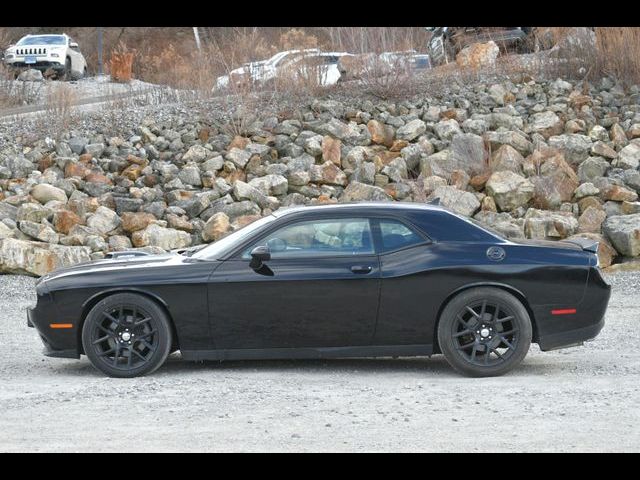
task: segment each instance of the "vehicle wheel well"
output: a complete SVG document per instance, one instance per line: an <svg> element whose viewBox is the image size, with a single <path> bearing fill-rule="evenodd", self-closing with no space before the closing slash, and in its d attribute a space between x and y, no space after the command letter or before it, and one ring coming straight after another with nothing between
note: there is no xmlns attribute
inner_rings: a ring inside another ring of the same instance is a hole
<svg viewBox="0 0 640 480"><path fill-rule="evenodd" d="M438 311L433 333L433 345L434 353L441 353L440 346L438 345L437 334L439 324L442 312L451 300L463 292L473 288L486 287L497 288L505 291L511 294L520 301L527 311L531 320L532 326L532 343L538 342L538 334L536 322L533 312L526 298L521 292L507 285L499 284L473 284L461 288L451 293L441 305Z"/></svg>
<svg viewBox="0 0 640 480"><path fill-rule="evenodd" d="M166 314L170 324L173 341L171 352L179 348L179 341L175 324L170 312L164 304L152 295L142 291L122 289L123 290L109 291L97 295L88 302L84 307L81 314L79 325L77 330L79 351L80 354L84 354L82 343L82 332L86 318L91 310L97 303L106 298L117 294L128 293L142 296L152 301L162 309Z"/></svg>

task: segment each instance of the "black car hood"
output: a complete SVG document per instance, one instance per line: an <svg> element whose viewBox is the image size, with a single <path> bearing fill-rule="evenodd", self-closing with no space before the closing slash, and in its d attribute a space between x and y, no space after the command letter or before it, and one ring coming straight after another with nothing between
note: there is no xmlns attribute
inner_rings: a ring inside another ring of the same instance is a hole
<svg viewBox="0 0 640 480"><path fill-rule="evenodd" d="M58 269L40 278L39 283L55 279L72 275L78 275L90 273L97 273L101 271L125 270L133 268L155 267L164 264L170 264L181 263L189 258L184 256L173 253L148 255L115 259L102 259L78 264L68 267Z"/></svg>

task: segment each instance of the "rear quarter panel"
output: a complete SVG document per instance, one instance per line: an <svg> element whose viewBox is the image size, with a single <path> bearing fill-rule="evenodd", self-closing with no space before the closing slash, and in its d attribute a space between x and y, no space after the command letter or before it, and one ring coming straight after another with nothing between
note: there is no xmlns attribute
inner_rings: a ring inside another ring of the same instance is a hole
<svg viewBox="0 0 640 480"><path fill-rule="evenodd" d="M579 250L529 246L506 243L498 245L506 251L506 257L500 262L491 260L486 256L487 249L497 243L453 242L439 242L381 256L382 284L378 319L375 336L376 344L434 344L438 316L448 301L458 292L476 286L494 286L506 289L525 301L530 310L542 306L564 306L576 304L582 301L589 272L589 257Z"/></svg>

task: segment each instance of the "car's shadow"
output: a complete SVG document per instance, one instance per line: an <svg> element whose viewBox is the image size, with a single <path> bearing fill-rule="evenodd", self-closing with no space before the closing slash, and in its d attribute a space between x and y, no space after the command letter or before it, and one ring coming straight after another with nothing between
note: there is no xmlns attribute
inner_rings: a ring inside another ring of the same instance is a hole
<svg viewBox="0 0 640 480"><path fill-rule="evenodd" d="M178 352L170 356L162 367L151 375L154 377L187 376L205 372L217 373L249 372L304 373L319 375L342 373L365 374L403 373L408 374L412 373L439 378L461 378L459 374L455 372L442 355L436 355L432 357L370 358L316 359L276 360L239 360L195 362L183 360ZM557 365L551 360L546 363L539 358L527 359L507 376L531 376L555 374L567 370L567 364ZM104 377L104 375L94 368L85 357L79 362L71 362L56 366L56 372L62 375Z"/></svg>

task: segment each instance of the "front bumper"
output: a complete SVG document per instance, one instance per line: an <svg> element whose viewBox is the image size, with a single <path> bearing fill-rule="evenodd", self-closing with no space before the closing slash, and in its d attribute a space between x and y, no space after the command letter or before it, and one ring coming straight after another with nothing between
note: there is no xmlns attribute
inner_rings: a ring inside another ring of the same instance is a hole
<svg viewBox="0 0 640 480"><path fill-rule="evenodd" d="M58 311L52 303L48 294L38 296L38 301L35 307L31 308L27 308L27 325L32 328L36 329L44 346L44 356L60 358L69 358L80 359L78 344L78 337L76 325L69 329L55 329L50 326L58 321L56 313Z"/></svg>
<svg viewBox="0 0 640 480"><path fill-rule="evenodd" d="M44 60L40 60L35 63L31 63L27 64L22 60L15 60L10 60L4 62L7 67L12 67L18 69L34 69L39 70L44 73L48 70L52 70L57 73L63 72L65 68L64 64L56 61Z"/></svg>

